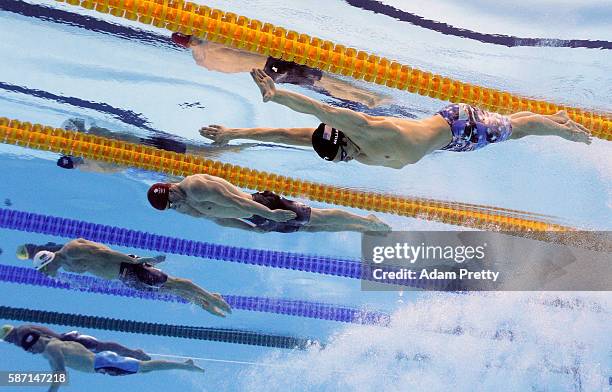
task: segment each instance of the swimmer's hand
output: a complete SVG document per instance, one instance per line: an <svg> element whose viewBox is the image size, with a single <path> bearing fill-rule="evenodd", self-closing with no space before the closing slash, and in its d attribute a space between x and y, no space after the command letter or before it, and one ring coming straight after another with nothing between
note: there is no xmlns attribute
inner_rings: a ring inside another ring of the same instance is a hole
<svg viewBox="0 0 612 392"><path fill-rule="evenodd" d="M298 216L295 212L287 210L283 210L277 209L279 210L272 210L268 218L276 222L286 222L296 218Z"/></svg>
<svg viewBox="0 0 612 392"><path fill-rule="evenodd" d="M221 125L216 125L212 124L214 125L205 126L201 128L199 132L201 136L213 140L214 144L222 145L226 145L232 138L231 130L228 128Z"/></svg>
<svg viewBox="0 0 612 392"><path fill-rule="evenodd" d="M155 265L163 262L166 260L166 256L164 255L159 255L154 257L148 258L148 263Z"/></svg>
<svg viewBox="0 0 612 392"><path fill-rule="evenodd" d="M202 368L196 365L192 359L189 359L184 362L185 366L186 364L186 369L190 371L200 372L201 373L205 373L205 369Z"/></svg>
<svg viewBox="0 0 612 392"><path fill-rule="evenodd" d="M262 69L253 69L250 73L253 79L259 88L263 98L263 102L267 102L273 99L276 93L275 84L271 77L266 74Z"/></svg>
<svg viewBox="0 0 612 392"><path fill-rule="evenodd" d="M212 314L219 317L226 317L226 313L231 315L232 311L230 305L226 302L220 294L216 293L212 294L207 292L205 292L202 297L197 299L196 303L200 305L203 309Z"/></svg>

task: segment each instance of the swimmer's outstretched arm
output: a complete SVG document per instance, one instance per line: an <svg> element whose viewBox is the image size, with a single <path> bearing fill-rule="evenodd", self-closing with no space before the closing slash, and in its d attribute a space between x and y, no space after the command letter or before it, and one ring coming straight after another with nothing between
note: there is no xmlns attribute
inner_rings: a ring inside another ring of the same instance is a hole
<svg viewBox="0 0 612 392"><path fill-rule="evenodd" d="M51 340L46 346L43 355L48 360L50 365L53 372L66 372L65 361L64 356L61 349L61 343L57 343ZM59 390L61 383L54 383L49 387L48 392L54 392Z"/></svg>
<svg viewBox="0 0 612 392"><path fill-rule="evenodd" d="M310 146L312 135L316 128L230 128L219 125L210 125L201 128L200 133L202 136L212 140L218 144L223 145L234 139L248 139L266 142L280 143L301 146Z"/></svg>
<svg viewBox="0 0 612 392"><path fill-rule="evenodd" d="M297 93L285 90L276 89L274 82L262 69L255 69L251 71L252 78L258 86L262 94L264 102L271 101L286 106L295 111L302 113L314 115L322 122L336 128L341 129L345 132L355 129L364 129L370 125L371 116L345 108L337 108Z"/></svg>

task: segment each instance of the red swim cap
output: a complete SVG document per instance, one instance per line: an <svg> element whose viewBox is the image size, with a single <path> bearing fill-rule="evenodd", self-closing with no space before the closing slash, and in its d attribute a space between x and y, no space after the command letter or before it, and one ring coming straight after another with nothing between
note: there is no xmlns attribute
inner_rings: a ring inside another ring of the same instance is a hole
<svg viewBox="0 0 612 392"><path fill-rule="evenodd" d="M171 37L171 38L174 43L180 46L185 48L189 48L189 44L192 36L190 35L186 35L179 33L173 33Z"/></svg>
<svg viewBox="0 0 612 392"><path fill-rule="evenodd" d="M156 183L149 188L147 195L148 200L152 206L156 209L160 210L164 210L168 208L169 196L169 192L171 184L161 183Z"/></svg>

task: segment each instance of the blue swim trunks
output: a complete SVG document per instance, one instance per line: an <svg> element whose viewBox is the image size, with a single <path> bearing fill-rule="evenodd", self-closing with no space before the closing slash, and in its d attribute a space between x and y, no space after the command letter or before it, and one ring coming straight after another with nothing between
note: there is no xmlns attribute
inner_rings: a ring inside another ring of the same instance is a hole
<svg viewBox="0 0 612 392"><path fill-rule="evenodd" d="M476 150L490 144L507 140L511 136L512 130L511 122L508 117L495 113L488 112L478 108L465 104L451 104L437 113L445 119L451 128L452 138L451 142L440 150L445 150L459 152Z"/></svg>
<svg viewBox="0 0 612 392"><path fill-rule="evenodd" d="M120 376L138 373L140 361L133 358L125 357L119 355L111 351L103 351L95 354L94 367L95 372L115 376Z"/></svg>

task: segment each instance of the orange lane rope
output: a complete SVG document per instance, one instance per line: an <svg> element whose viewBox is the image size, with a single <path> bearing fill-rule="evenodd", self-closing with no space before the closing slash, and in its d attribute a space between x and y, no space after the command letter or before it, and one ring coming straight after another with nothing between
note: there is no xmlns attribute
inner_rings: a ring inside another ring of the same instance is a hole
<svg viewBox="0 0 612 392"><path fill-rule="evenodd" d="M543 114L553 114L564 109L572 119L590 129L594 137L612 141L612 119L608 115L582 109L519 96L503 91L467 83L417 69L401 63L328 41L228 12L181 0L57 0L57 1L173 31L177 31L244 50L296 62L325 71L352 77L446 101L473 104L488 110L504 113L527 111Z"/></svg>
<svg viewBox="0 0 612 392"><path fill-rule="evenodd" d="M464 203L456 203L359 191L295 179L190 155L161 150L138 144L134 144L112 139L4 118L0 118L0 142L31 148L78 156L95 160L170 174L183 176L204 173L220 177L238 186L262 191L269 190L284 195L305 197L311 200L333 204L412 217L479 229L503 231L571 231L576 229L558 224L539 221L530 217L518 217L491 207L470 206Z"/></svg>

